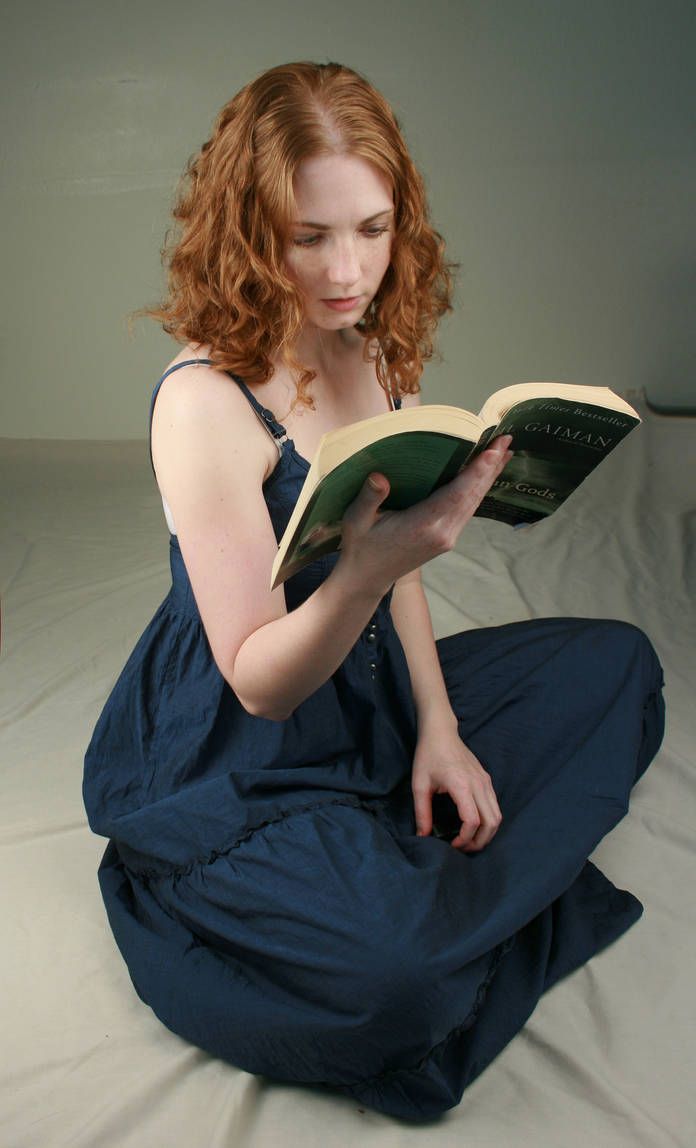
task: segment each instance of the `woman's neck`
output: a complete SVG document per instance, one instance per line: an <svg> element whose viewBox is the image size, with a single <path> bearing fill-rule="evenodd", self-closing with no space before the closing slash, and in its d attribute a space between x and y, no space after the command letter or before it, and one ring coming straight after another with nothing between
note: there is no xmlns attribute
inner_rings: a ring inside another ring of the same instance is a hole
<svg viewBox="0 0 696 1148"><path fill-rule="evenodd" d="M302 332L294 347L296 357L301 363L322 376L331 377L356 359L356 351L361 359L364 346L364 338L353 328L331 331L326 331L316 327L306 327Z"/></svg>

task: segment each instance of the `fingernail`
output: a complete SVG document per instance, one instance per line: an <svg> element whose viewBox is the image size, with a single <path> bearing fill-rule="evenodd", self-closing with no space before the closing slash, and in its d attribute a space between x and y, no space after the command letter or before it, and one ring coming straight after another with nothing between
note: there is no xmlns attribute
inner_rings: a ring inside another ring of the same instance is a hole
<svg viewBox="0 0 696 1148"><path fill-rule="evenodd" d="M381 490L381 485L377 479L371 474L368 478L368 482L373 491L378 492Z"/></svg>

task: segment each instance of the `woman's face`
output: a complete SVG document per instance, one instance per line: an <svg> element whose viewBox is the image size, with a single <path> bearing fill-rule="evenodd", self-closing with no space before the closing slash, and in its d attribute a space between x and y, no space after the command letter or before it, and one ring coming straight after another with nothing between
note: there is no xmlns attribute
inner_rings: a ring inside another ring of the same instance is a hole
<svg viewBox="0 0 696 1148"><path fill-rule="evenodd" d="M354 326L361 318L377 291L390 262L394 215L391 184L382 173L367 161L354 155L327 155L307 159L300 164L293 185L297 211L286 253L286 266L290 276L302 291L308 323L322 330L337 330Z"/></svg>

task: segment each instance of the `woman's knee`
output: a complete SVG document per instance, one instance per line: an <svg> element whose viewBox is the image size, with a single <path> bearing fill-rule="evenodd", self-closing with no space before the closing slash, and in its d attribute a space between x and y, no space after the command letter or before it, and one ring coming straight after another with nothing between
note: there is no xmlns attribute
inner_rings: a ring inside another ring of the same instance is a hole
<svg viewBox="0 0 696 1148"><path fill-rule="evenodd" d="M594 666L588 666L588 674L594 671L600 673L613 667L623 672L643 674L647 690L662 686L662 670L657 655L649 638L641 628L629 622L612 619L593 619L588 622L583 637L586 648L594 653Z"/></svg>

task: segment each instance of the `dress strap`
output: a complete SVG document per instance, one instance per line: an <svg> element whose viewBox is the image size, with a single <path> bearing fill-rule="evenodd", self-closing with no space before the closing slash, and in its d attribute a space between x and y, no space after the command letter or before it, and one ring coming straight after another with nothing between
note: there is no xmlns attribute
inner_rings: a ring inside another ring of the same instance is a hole
<svg viewBox="0 0 696 1148"><path fill-rule="evenodd" d="M253 394L243 380L230 372L227 372L237 383L259 419L274 439L280 453L282 454L282 442L288 437L285 427L277 421L272 411L264 407Z"/></svg>
<svg viewBox="0 0 696 1148"><path fill-rule="evenodd" d="M287 438L286 430L275 418L272 412L261 405L241 378L228 371L226 373L236 382L257 416L276 443L279 453L282 454L282 441ZM155 404L162 384L169 375L183 367L203 365L213 365L210 359L201 358L183 361L168 368L156 384L152 394L149 413L149 449L151 465L154 473L151 444L151 433Z"/></svg>
<svg viewBox="0 0 696 1148"><path fill-rule="evenodd" d="M386 380L386 391L392 410L400 410L402 404L400 396L394 397L394 395L389 380Z"/></svg>

